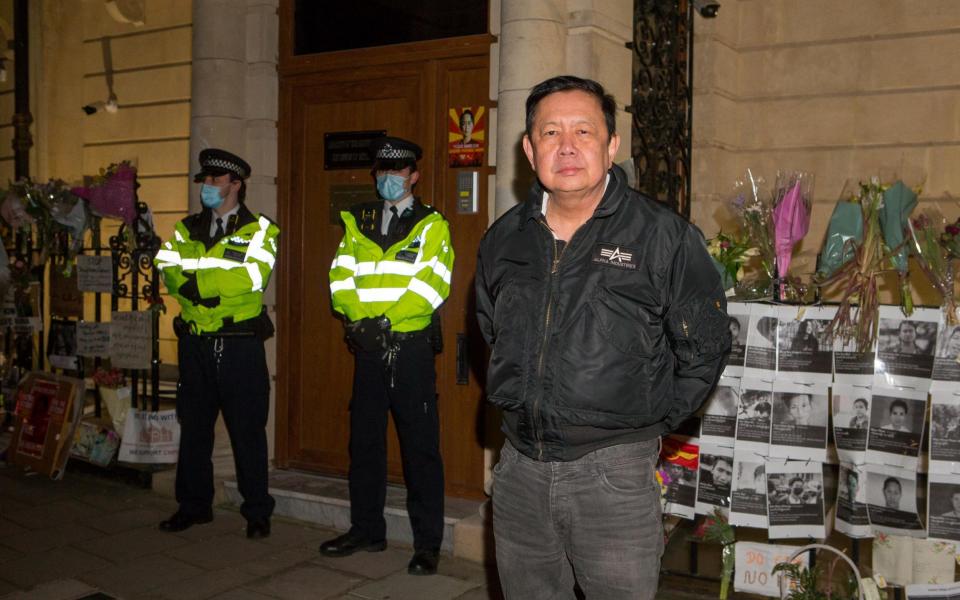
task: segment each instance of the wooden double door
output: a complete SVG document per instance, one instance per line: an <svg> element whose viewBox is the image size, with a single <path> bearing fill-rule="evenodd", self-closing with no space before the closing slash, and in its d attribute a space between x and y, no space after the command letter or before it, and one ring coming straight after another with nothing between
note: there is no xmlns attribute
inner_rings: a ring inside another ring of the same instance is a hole
<svg viewBox="0 0 960 600"><path fill-rule="evenodd" d="M349 413L354 361L345 344L342 325L331 311L328 284L329 265L343 233L335 211L346 199L376 198L370 168L325 169L325 135L349 132L380 131L417 142L424 149L416 195L442 212L450 224L455 256L451 295L441 309L445 348L436 361L441 437L448 495L477 498L483 494L485 419L481 388L484 348L474 321L473 283L478 243L488 224L487 186L491 169L485 165L469 168L448 166L450 108L483 106L489 115L489 36L396 47L388 53L378 49L336 53L327 60L312 60L280 73L279 215L282 232L278 271L277 466L345 476L348 468ZM465 171L476 171L479 184L478 209L475 213L457 211L457 175ZM392 422L388 436L388 471L391 482L402 482L399 448Z"/></svg>

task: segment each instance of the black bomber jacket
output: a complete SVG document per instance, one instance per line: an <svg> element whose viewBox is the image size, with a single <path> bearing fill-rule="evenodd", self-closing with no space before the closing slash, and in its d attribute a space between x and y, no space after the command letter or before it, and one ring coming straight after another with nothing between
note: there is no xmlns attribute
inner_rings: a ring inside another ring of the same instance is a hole
<svg viewBox="0 0 960 600"><path fill-rule="evenodd" d="M492 225L481 242L476 280L478 321L491 350L486 389L489 401L503 410L505 435L520 452L539 461L567 461L604 446L651 439L677 427L700 407L716 383L725 364L730 338L724 292L699 230L666 207L628 188L624 171L614 165L603 198L592 216L565 245L556 241L542 214L543 188L535 183L528 201L511 209Z"/></svg>

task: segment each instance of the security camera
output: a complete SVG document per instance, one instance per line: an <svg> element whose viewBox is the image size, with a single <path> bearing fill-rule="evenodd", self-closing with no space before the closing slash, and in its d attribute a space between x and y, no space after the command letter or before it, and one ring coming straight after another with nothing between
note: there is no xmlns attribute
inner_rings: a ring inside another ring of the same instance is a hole
<svg viewBox="0 0 960 600"><path fill-rule="evenodd" d="M714 0L692 0L692 4L702 17L707 18L715 18L720 8L720 3Z"/></svg>
<svg viewBox="0 0 960 600"><path fill-rule="evenodd" d="M118 105L116 96L111 96L105 101L98 101L82 106L83 112L87 115L93 115L101 109L105 110L108 113L113 114L118 111Z"/></svg>

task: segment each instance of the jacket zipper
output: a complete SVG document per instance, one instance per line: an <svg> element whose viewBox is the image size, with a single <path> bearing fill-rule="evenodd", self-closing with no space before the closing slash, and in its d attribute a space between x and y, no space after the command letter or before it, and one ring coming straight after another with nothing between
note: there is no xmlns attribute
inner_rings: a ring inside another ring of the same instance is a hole
<svg viewBox="0 0 960 600"><path fill-rule="evenodd" d="M549 290L545 314L544 331L538 363L538 379L542 384L544 364L544 358L548 344L550 323L551 325L554 278L557 273L560 259L571 242L567 242L562 250L558 248L556 237L547 225L539 221L549 233L553 242L553 258L549 276ZM534 430L537 446L539 460L543 460L543 447L542 426L540 416L540 394L538 394L534 402L533 410Z"/></svg>

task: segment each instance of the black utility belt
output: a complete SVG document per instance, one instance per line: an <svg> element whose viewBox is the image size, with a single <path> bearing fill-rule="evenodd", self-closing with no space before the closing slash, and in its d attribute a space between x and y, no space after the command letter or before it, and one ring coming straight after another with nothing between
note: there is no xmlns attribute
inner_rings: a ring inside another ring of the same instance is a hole
<svg viewBox="0 0 960 600"><path fill-rule="evenodd" d="M410 332L391 332L392 339L396 341L404 341L421 338L429 338L429 330L427 329Z"/></svg>
<svg viewBox="0 0 960 600"><path fill-rule="evenodd" d="M223 324L218 331L210 332L197 332L194 327L194 324L184 320L179 316L174 319L173 325L175 334L179 337L191 336L196 337L208 337L212 338L233 337L254 337L258 335L256 328L256 319L247 320L235 323L232 318L227 318L223 319Z"/></svg>

